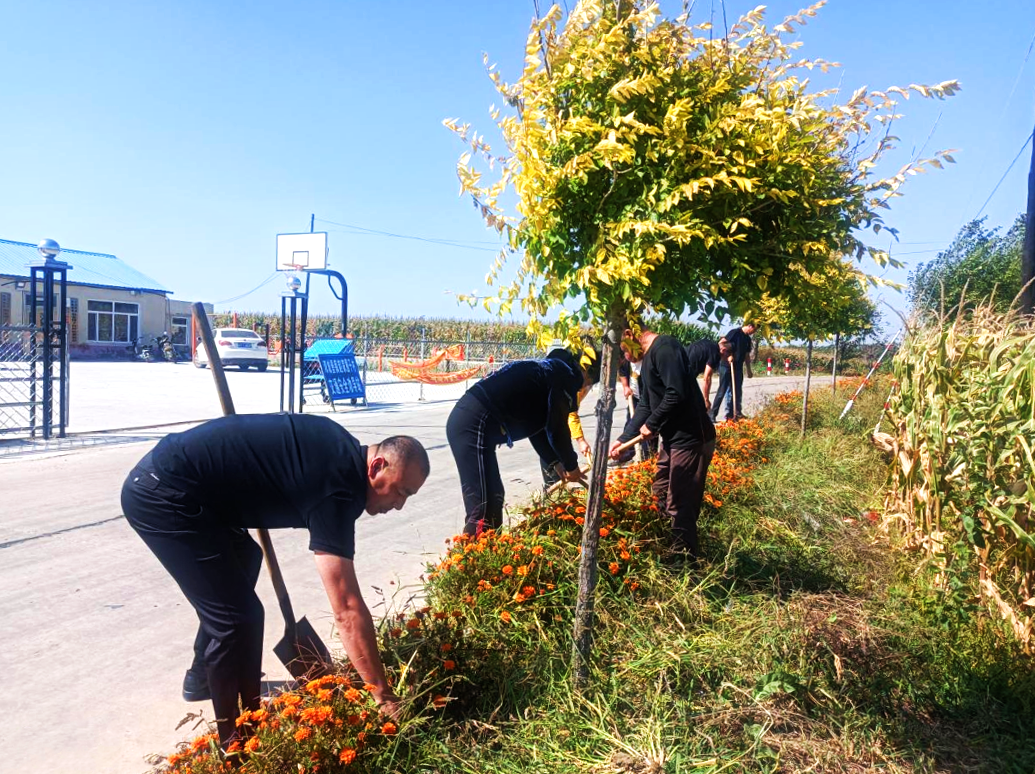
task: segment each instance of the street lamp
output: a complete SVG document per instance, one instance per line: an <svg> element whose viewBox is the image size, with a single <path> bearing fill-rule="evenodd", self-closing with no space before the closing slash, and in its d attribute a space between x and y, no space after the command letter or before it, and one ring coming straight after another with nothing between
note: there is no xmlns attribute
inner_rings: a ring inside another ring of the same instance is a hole
<svg viewBox="0 0 1035 774"><path fill-rule="evenodd" d="M57 256L61 251L61 247L55 240L47 238L42 240L38 243L37 250L46 262L50 262L55 260Z"/></svg>

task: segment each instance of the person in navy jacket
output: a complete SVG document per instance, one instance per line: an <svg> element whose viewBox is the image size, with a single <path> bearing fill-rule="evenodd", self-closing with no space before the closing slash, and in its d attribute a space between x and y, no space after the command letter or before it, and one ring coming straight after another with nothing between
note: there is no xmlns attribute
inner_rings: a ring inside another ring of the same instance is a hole
<svg viewBox="0 0 1035 774"><path fill-rule="evenodd" d="M501 526L505 492L496 455L496 447L528 438L545 464L556 467L563 480L574 481L582 479L568 424L568 414L577 409L580 390L599 380L599 358L594 358L585 369L567 349L557 349L543 359L514 361L477 383L456 403L447 421L447 438L458 468L465 511L465 534L473 535Z"/></svg>

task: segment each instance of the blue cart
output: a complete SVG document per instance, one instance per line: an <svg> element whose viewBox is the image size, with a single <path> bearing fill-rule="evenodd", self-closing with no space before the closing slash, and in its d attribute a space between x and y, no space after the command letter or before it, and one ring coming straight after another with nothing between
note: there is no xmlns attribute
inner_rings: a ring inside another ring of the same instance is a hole
<svg viewBox="0 0 1035 774"><path fill-rule="evenodd" d="M365 407L367 404L365 386L357 363L352 339L316 339L305 351L302 372L302 403L306 403L306 393L318 392L323 403L331 403L332 410L336 410L336 401L350 400L352 405L356 405L358 400L362 400Z"/></svg>

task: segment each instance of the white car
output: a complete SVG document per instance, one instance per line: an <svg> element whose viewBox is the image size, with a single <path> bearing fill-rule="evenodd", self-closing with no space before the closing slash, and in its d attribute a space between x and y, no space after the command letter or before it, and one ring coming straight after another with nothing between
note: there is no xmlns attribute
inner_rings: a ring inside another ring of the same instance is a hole
<svg viewBox="0 0 1035 774"><path fill-rule="evenodd" d="M268 370L268 349L263 339L255 332L249 329L217 328L213 332L216 347L223 366L238 366L242 372L253 366L260 372ZM208 355L203 343L199 340L196 347L193 362L196 367L205 368L208 364Z"/></svg>

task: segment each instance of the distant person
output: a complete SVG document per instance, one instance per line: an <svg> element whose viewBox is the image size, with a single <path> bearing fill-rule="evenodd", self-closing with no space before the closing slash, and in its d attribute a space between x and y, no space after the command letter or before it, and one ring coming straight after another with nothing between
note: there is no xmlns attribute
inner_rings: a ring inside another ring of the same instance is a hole
<svg viewBox="0 0 1035 774"><path fill-rule="evenodd" d="M396 435L372 446L363 446L341 426L328 418L301 414L231 415L164 438L132 469L122 489L121 501L125 517L180 587L200 619L193 664L184 678L183 693L188 702L212 699L220 742L225 748L235 736L239 703L247 710L259 709L264 611L254 589L262 561L261 549L248 534L248 528L307 528L310 546L348 658L386 713L396 717L399 702L387 681L371 615L363 600L353 565L356 520L364 512L377 514L399 509L421 488L429 472L428 454L416 439Z"/></svg>
<svg viewBox="0 0 1035 774"><path fill-rule="evenodd" d="M732 329L724 336L731 350L730 354L723 358L719 371L719 384L715 399L710 406L710 415L713 421L717 421L717 416L724 398L726 399L726 421L734 421L744 418L743 407L743 380L746 369L750 377L750 362L749 358L752 348L752 336L756 329L755 323L745 322L742 326Z"/></svg>
<svg viewBox="0 0 1035 774"><path fill-rule="evenodd" d="M718 342L708 339L701 339L686 347L690 374L695 380L703 375L702 391L706 408L710 411L711 405L710 396L713 373L719 369L724 358L728 358L732 350L727 340L724 336Z"/></svg>
<svg viewBox="0 0 1035 774"><path fill-rule="evenodd" d="M626 329L622 344L632 361L641 363L641 393L639 402L631 422L611 447L610 456L617 460L619 445L638 436L661 438L653 489L659 510L668 516L672 532L670 550L677 556L697 557L699 551L697 522L703 497L707 471L714 453L716 433L705 409L701 391L691 376L685 349L676 338L643 329L636 338Z"/></svg>
<svg viewBox="0 0 1035 774"><path fill-rule="evenodd" d="M622 385L623 395L631 409L628 413L623 431L629 430L635 431L631 424L633 415L640 399L640 362L631 362L627 353L623 351L623 358L618 371L619 381ZM657 454L658 448L657 437L639 443L639 449L642 460ZM622 465L632 461L636 454L636 449L630 448L620 454L613 464Z"/></svg>
<svg viewBox="0 0 1035 774"><path fill-rule="evenodd" d="M587 367L581 367L578 359L566 349L557 349L543 359L513 361L475 384L455 405L447 421L446 435L458 469L465 510L465 534L472 535L501 527L505 492L496 455L496 447L528 438L544 464L557 469L559 478L568 481L583 480L568 424L568 415L577 409L579 392L599 381L599 356Z"/></svg>

